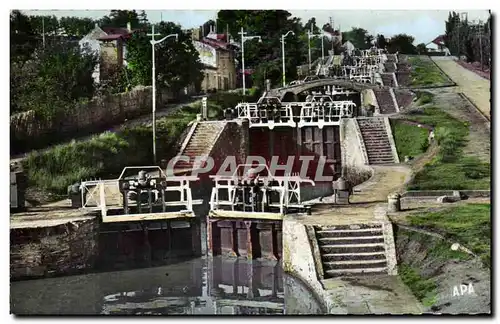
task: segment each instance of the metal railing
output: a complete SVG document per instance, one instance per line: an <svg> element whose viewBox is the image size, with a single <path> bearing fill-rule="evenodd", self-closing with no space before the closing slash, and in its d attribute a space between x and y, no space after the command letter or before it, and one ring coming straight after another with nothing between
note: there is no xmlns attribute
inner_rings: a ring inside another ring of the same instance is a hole
<svg viewBox="0 0 500 324"><path fill-rule="evenodd" d="M107 217L109 209L123 209L123 213L117 215L129 215L139 217L153 213L152 207L161 207L161 211L157 213L166 212L166 207L173 206L186 207L181 212L193 213L193 204L201 203L193 201L190 182L199 180L199 178L194 176L177 176L167 177L164 171L159 166L135 166L124 168L118 179L106 180L102 180L82 181L80 185L81 200L83 209L92 210L100 210L103 220ZM127 201L126 206L124 206L124 194L120 187L120 183L125 180L134 180L134 177L126 177L126 172L131 170L151 170L148 173L156 183L161 183L161 189L158 187L151 187L146 190L151 200L146 208L142 207L142 203L139 201L132 203ZM128 214L127 211L129 207L137 207L140 213ZM172 198L165 192L179 192L179 199ZM150 213L146 214L142 213L142 209L149 209ZM154 200L151 199L154 195Z"/></svg>
<svg viewBox="0 0 500 324"><path fill-rule="evenodd" d="M314 186L315 182L308 178L302 178L295 174L288 176L273 176L266 165L260 165L240 164L231 176L219 176L221 175L209 176L213 179L214 185L211 195L210 202L210 207L211 211L224 210L229 210L233 212L269 212L273 213L286 214L289 208L304 208L301 198L301 184L308 183ZM252 167L260 167L265 176L259 176L259 180L262 185L259 188L263 200L257 201L246 202L244 194L253 189L245 184L245 170ZM243 200L238 198L243 192Z"/></svg>

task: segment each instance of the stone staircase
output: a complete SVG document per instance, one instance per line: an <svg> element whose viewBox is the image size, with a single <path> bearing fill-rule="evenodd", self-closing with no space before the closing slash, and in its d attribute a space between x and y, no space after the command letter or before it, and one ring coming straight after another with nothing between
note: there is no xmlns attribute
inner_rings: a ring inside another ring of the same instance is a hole
<svg viewBox="0 0 500 324"><path fill-rule="evenodd" d="M410 72L408 71L399 71L396 73L396 77L399 85L402 86L406 86L404 87L410 86L410 81L411 83L410 76Z"/></svg>
<svg viewBox="0 0 500 324"><path fill-rule="evenodd" d="M390 88L384 87L382 88L377 88L373 89L375 95L380 109L380 113L383 114L390 114L397 113L397 110L395 104L394 99L391 93Z"/></svg>
<svg viewBox="0 0 500 324"><path fill-rule="evenodd" d="M396 54L387 54L387 59L386 63L398 63L398 59Z"/></svg>
<svg viewBox="0 0 500 324"><path fill-rule="evenodd" d="M382 274L388 274L388 264L386 256L386 249L384 238L383 227L381 223L372 223L368 224L361 224L339 225L332 227L315 227L315 233L321 258L321 262L323 270L324 279L342 276L352 276Z"/></svg>
<svg viewBox="0 0 500 324"><path fill-rule="evenodd" d="M185 170L190 170L192 169L195 158L199 156L208 156L210 153L214 144L219 136L225 128L226 122L222 121L209 121L207 122L200 122L193 124L189 134L185 140L181 149L178 155L189 156L190 158L190 162L183 161L181 160L176 163L175 168L176 171Z"/></svg>
<svg viewBox="0 0 500 324"><path fill-rule="evenodd" d="M392 73L396 72L397 68L396 69L396 64L394 63L384 63L385 72Z"/></svg>
<svg viewBox="0 0 500 324"><path fill-rule="evenodd" d="M370 165L377 164L387 164L398 163L394 157L384 118L359 118L357 120L368 158L368 162Z"/></svg>
<svg viewBox="0 0 500 324"><path fill-rule="evenodd" d="M395 95L396 101L400 110L409 107L412 102L414 98L414 95L409 91L408 90L394 89L394 93Z"/></svg>
<svg viewBox="0 0 500 324"><path fill-rule="evenodd" d="M411 67L409 63L405 62L400 62L396 64L397 67L397 71L402 72L409 72L411 69Z"/></svg>
<svg viewBox="0 0 500 324"><path fill-rule="evenodd" d="M395 74L393 73L381 73L381 77L383 82L383 85L389 87L396 87L397 85L395 81Z"/></svg>

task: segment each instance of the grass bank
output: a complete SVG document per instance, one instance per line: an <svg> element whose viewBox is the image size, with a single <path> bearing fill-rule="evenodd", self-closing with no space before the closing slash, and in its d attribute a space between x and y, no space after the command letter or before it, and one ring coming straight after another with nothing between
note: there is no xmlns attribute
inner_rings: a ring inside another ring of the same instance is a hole
<svg viewBox="0 0 500 324"><path fill-rule="evenodd" d="M426 92L418 93L418 101L423 107L411 110L402 117L407 120L431 126L434 128L435 138L439 147L438 155L432 158L422 169L417 171L413 180L409 185L410 190L429 190L452 189L460 190L467 189L490 189L490 179L491 171L490 164L481 161L478 157L463 154L463 149L467 142L467 137L469 133L469 124L451 116L433 104L432 94ZM414 153L420 154L425 146L423 136L418 127L414 127L396 122L394 136L398 152L403 155Z"/></svg>
<svg viewBox="0 0 500 324"><path fill-rule="evenodd" d="M410 80L410 86L414 87L425 86L439 86L446 85L451 83L448 77L437 66L429 57L421 57L415 56L413 57L409 57L408 60L411 65Z"/></svg>
<svg viewBox="0 0 500 324"><path fill-rule="evenodd" d="M491 256L490 252L491 246L491 204L467 204L465 205L452 207L434 212L430 212L416 216L409 216L408 220L411 225L426 229L441 234L446 238L459 243L465 246L480 257L487 268L491 265ZM448 248L447 251L454 252Z"/></svg>
<svg viewBox="0 0 500 324"><path fill-rule="evenodd" d="M105 132L84 141L74 141L70 143L53 146L48 150L31 152L23 162L23 166L28 178L29 186L60 195L66 194L67 186L81 180L97 177L110 178L118 175L125 166L144 165L152 165L152 127L142 125L133 127L122 127L118 132ZM158 160L174 156L178 150L179 138L190 122L194 120L201 109L201 102L185 106L172 115L157 120L156 137ZM208 103L208 114L210 119L218 119L222 117L224 108L233 107L233 101L239 102L241 96L237 94L220 94L212 96Z"/></svg>
<svg viewBox="0 0 500 324"><path fill-rule="evenodd" d="M399 156L401 160L406 156L411 157L415 157L425 152L429 146L428 137L428 133L427 129L419 127L415 125L409 125L400 120L392 119L390 121L393 134L395 141L396 148Z"/></svg>
<svg viewBox="0 0 500 324"><path fill-rule="evenodd" d="M442 293L449 288L446 282L453 281L456 275L460 276L465 269L476 269L477 265L474 261L467 263L474 257L464 252L451 250L451 242L457 242L466 247L480 257L484 270L491 267L491 204L466 204L407 216L403 222L406 225L439 234L444 237L444 239L396 226L395 231L398 260L398 272L403 281L411 290L416 297L427 307L431 307L436 303L438 291ZM453 271L443 278L443 268ZM480 265L475 272L483 271ZM462 266L449 266L462 264Z"/></svg>

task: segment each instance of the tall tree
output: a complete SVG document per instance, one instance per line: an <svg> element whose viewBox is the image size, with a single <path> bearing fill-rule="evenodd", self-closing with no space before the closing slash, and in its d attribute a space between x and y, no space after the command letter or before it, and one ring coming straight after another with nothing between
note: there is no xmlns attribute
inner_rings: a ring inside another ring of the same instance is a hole
<svg viewBox="0 0 500 324"><path fill-rule="evenodd" d="M156 59L156 77L158 87L162 87L177 91L193 83L196 85L201 83L203 78L202 67L198 54L191 41L190 37L182 31L180 26L170 22L163 22L156 25L155 32L165 36L171 34L176 33L180 36L177 43L174 39L170 38L159 44L155 45ZM151 85L152 62L151 58L152 54L150 39L144 32L134 34L127 44L127 56L128 68L130 72L129 76L133 84L138 85Z"/></svg>
<svg viewBox="0 0 500 324"><path fill-rule="evenodd" d="M59 24L61 28L66 35L71 36L82 37L86 35L95 27L95 23L92 19L88 18L70 17L63 17L59 20Z"/></svg>
<svg viewBox="0 0 500 324"><path fill-rule="evenodd" d="M388 50L391 53L400 52L398 53L407 54L416 54L417 52L415 46L413 45L414 39L414 37L406 34L399 34L392 37L391 38L389 43Z"/></svg>
<svg viewBox="0 0 500 324"><path fill-rule="evenodd" d="M218 14L218 23L224 26L228 25L233 39L240 40L240 35L238 34L243 26L245 32L249 35L258 35L262 37L262 44L254 40L245 42L245 68L254 68L256 71L253 76L254 81L260 86L263 86L264 75L269 76L269 71L276 71L275 66L279 66L282 60L281 45L281 36L291 30L296 35L288 35L285 41L285 64L287 80L294 80L297 75L297 66L307 62L307 39L303 35L305 31L300 19L293 17L290 12L283 10L221 10ZM276 85L281 81L281 78L272 74L271 82ZM261 68L258 67L263 63L267 63ZM239 55L239 60L241 63L241 55Z"/></svg>
<svg viewBox="0 0 500 324"><path fill-rule="evenodd" d="M359 28L353 27L350 31L342 33L342 39L347 41L347 40L351 42L356 48L361 50L370 48L371 44L366 41L368 40L372 41L373 37L369 35L368 31L362 28ZM370 38L367 37L372 37Z"/></svg>
<svg viewBox="0 0 500 324"><path fill-rule="evenodd" d="M44 49L38 47L26 63L20 62L11 62L11 112L31 110L39 111L42 115L51 116L72 106L73 103L81 98L92 98L94 91L94 83L92 74L97 63L97 57L90 51L83 51L79 48L64 42L60 43L54 43Z"/></svg>
<svg viewBox="0 0 500 324"><path fill-rule="evenodd" d="M140 18L136 10L111 10L109 15L102 18L101 22L103 26L118 27L126 27L129 22L130 22L133 29L139 28L141 26L140 19L145 19L142 17Z"/></svg>
<svg viewBox="0 0 500 324"><path fill-rule="evenodd" d="M427 54L427 48L425 43L421 43L416 46L416 50L419 55L423 55Z"/></svg>
<svg viewBox="0 0 500 324"><path fill-rule="evenodd" d="M10 15L10 39L11 61L26 61L30 57L37 45L38 40L32 26L32 23L29 17L25 15L18 10L13 10Z"/></svg>
<svg viewBox="0 0 500 324"><path fill-rule="evenodd" d="M376 38L376 41L377 47L383 49L387 47L388 43L384 35L380 34L378 34Z"/></svg>

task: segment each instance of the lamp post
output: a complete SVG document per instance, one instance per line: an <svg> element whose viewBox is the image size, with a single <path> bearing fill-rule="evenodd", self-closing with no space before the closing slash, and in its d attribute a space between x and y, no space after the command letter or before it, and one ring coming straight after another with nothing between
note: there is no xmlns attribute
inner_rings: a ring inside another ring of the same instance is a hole
<svg viewBox="0 0 500 324"><path fill-rule="evenodd" d="M244 32L243 26L242 28L241 26L241 30L239 33L241 36L241 40L242 60L242 72L243 92L243 96L247 95L246 94L245 84L246 84L245 79L245 75L244 56L244 42L247 40L255 39L259 39L259 42L262 42L261 36L244 36L248 33Z"/></svg>
<svg viewBox="0 0 500 324"><path fill-rule="evenodd" d="M322 57L322 62L324 62L324 34L314 34L310 31L308 31L309 52L309 69L311 69L311 49L310 42L311 38L318 37L322 36L321 37Z"/></svg>
<svg viewBox="0 0 500 324"><path fill-rule="evenodd" d="M153 137L153 160L156 165L156 79L155 70L156 72L155 65L155 45L160 43L171 37L176 37L176 41L178 41L178 34L171 34L159 40L155 40L155 36L159 36L162 34L155 34L154 29L154 25L152 25L152 33L146 35L152 37L150 42L152 46L152 115L153 121L152 119Z"/></svg>
<svg viewBox="0 0 500 324"><path fill-rule="evenodd" d="M282 35L281 37L282 49L282 66L283 70L282 75L283 87L287 86L286 85L285 74L285 46L284 48L285 42L285 38L290 34L295 35L293 31L288 31L287 33Z"/></svg>

